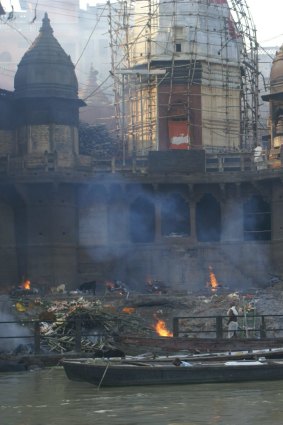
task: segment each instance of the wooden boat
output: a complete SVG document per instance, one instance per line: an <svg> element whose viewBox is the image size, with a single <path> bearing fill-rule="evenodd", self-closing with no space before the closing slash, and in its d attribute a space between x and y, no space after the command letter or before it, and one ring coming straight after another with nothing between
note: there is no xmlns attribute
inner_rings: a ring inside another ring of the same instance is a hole
<svg viewBox="0 0 283 425"><path fill-rule="evenodd" d="M75 381L84 381L102 387L157 385L184 384L219 383L223 383L253 381L276 380L283 379L283 361L233 361L222 363L217 362L213 363L196 363L186 367L177 367L172 364L156 362L148 363L138 361L118 362L104 361L66 360L62 362L66 374L69 379Z"/></svg>

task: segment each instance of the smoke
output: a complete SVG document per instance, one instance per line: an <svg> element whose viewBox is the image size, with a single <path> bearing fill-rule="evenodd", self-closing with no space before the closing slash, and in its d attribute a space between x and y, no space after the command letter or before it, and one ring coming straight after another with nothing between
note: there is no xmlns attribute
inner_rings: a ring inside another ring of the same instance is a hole
<svg viewBox="0 0 283 425"><path fill-rule="evenodd" d="M132 287L142 288L148 276L162 280L169 280L164 265L172 262L173 255L167 258L167 243L155 245L158 235L169 237L181 237L188 236L190 232L190 223L189 206L183 193L186 189L181 185L167 185L162 192L154 191L151 184L145 185L128 181L126 177L117 174L109 176L103 176L100 181L91 183L81 191L79 201L79 243L84 265L84 269L88 275L87 279L92 278L97 280L116 279L123 280ZM145 244L153 245L145 247ZM84 271L81 276L83 280Z"/></svg>
<svg viewBox="0 0 283 425"><path fill-rule="evenodd" d="M0 352L11 352L15 350L20 345L24 345L30 343L31 339L25 337L31 337L32 335L29 329L26 328L17 323L2 323L5 322L14 322L16 321L15 317L11 314L12 305L10 300L8 296L0 296Z"/></svg>
<svg viewBox="0 0 283 425"><path fill-rule="evenodd" d="M253 287L264 286L270 283L270 275L277 272L273 270L270 250L271 226L270 218L271 214L270 206L258 197L251 197L248 201L241 203L234 199L229 201L225 207L225 213L222 218L222 239L221 250L223 257L223 262L225 262L230 266L231 276L233 276L235 286L239 288L248 286Z"/></svg>
<svg viewBox="0 0 283 425"><path fill-rule="evenodd" d="M197 241L190 240L190 204L187 200L185 189L183 185L162 185L157 192L149 185L129 183L123 176L116 174L104 177L97 183L90 184L82 193L79 206L80 214L79 236L80 240L80 248L84 256L84 267L96 280L115 279L123 280L131 287L141 288L147 277L163 280L173 287L177 285L187 288L206 284L207 280L202 269L206 270L210 264L214 267L217 277L223 284L235 289L261 286L269 283L269 275L272 271L272 264L268 237L270 230L269 210L267 205L259 200L253 200L247 204L239 201L234 192L222 204L210 194L206 194L196 203L196 222L191 224L196 226ZM190 254L194 247L194 255Z"/></svg>
<svg viewBox="0 0 283 425"><path fill-rule="evenodd" d="M115 279L123 280L128 283L136 280L137 274L132 259L132 254L141 244L154 242L155 234L155 227L154 196L150 188L139 184L129 184L125 177L115 174L115 176L106 176L97 183L90 184L82 190L79 202L79 239L80 249L84 254L85 261L88 265L88 274L91 274L90 267L93 271L93 277L98 280Z"/></svg>

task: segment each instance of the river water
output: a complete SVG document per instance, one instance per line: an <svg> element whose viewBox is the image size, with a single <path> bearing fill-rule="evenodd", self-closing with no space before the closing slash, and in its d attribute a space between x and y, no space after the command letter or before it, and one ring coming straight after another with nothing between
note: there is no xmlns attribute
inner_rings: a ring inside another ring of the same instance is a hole
<svg viewBox="0 0 283 425"><path fill-rule="evenodd" d="M0 425L7 425L145 425L260 425L283 425L283 381L270 382L230 384L211 384L176 386L131 387L123 388L99 389L88 383L73 382L67 379L62 368L58 367L33 371L13 373L0 373Z"/></svg>

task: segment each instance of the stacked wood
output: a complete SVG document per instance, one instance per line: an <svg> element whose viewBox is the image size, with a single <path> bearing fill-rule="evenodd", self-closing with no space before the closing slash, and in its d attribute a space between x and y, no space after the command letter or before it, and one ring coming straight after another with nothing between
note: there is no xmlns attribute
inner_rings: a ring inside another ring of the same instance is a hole
<svg viewBox="0 0 283 425"><path fill-rule="evenodd" d="M50 322L41 322L42 345L47 351L56 352L66 352L74 350L79 333L81 337L80 342L82 352L90 352L98 350L105 350L116 349L114 340L117 335L129 334L136 334L142 336L153 336L154 332L141 317L134 313L130 314L123 312L116 312L103 306L99 301L87 301L82 298L78 300L70 302L66 301L54 303L48 310L46 316L54 314L57 320Z"/></svg>

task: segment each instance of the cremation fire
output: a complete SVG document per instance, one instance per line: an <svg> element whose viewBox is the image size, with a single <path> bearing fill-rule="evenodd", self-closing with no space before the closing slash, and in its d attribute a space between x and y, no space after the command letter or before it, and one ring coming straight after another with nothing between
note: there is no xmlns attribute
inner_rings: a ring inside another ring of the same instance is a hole
<svg viewBox="0 0 283 425"><path fill-rule="evenodd" d="M27 296L34 295L39 293L39 291L38 289L31 286L31 284L30 280L26 279L20 284L16 287L15 287L11 290L10 295L14 297L15 296Z"/></svg>
<svg viewBox="0 0 283 425"><path fill-rule="evenodd" d="M160 336L169 337L173 337L173 333L169 331L166 327L165 321L161 320L158 320L155 326L155 329L158 335Z"/></svg>
<svg viewBox="0 0 283 425"><path fill-rule="evenodd" d="M210 281L208 283L208 288L209 286L214 293L217 289L219 285L217 281L216 277L213 271L212 266L209 266L209 275Z"/></svg>
<svg viewBox="0 0 283 425"><path fill-rule="evenodd" d="M123 313L131 314L135 312L135 308L131 307L124 307L122 310Z"/></svg>
<svg viewBox="0 0 283 425"><path fill-rule="evenodd" d="M30 290L31 288L31 284L29 280L25 280L23 284L20 285L20 288L26 290Z"/></svg>

